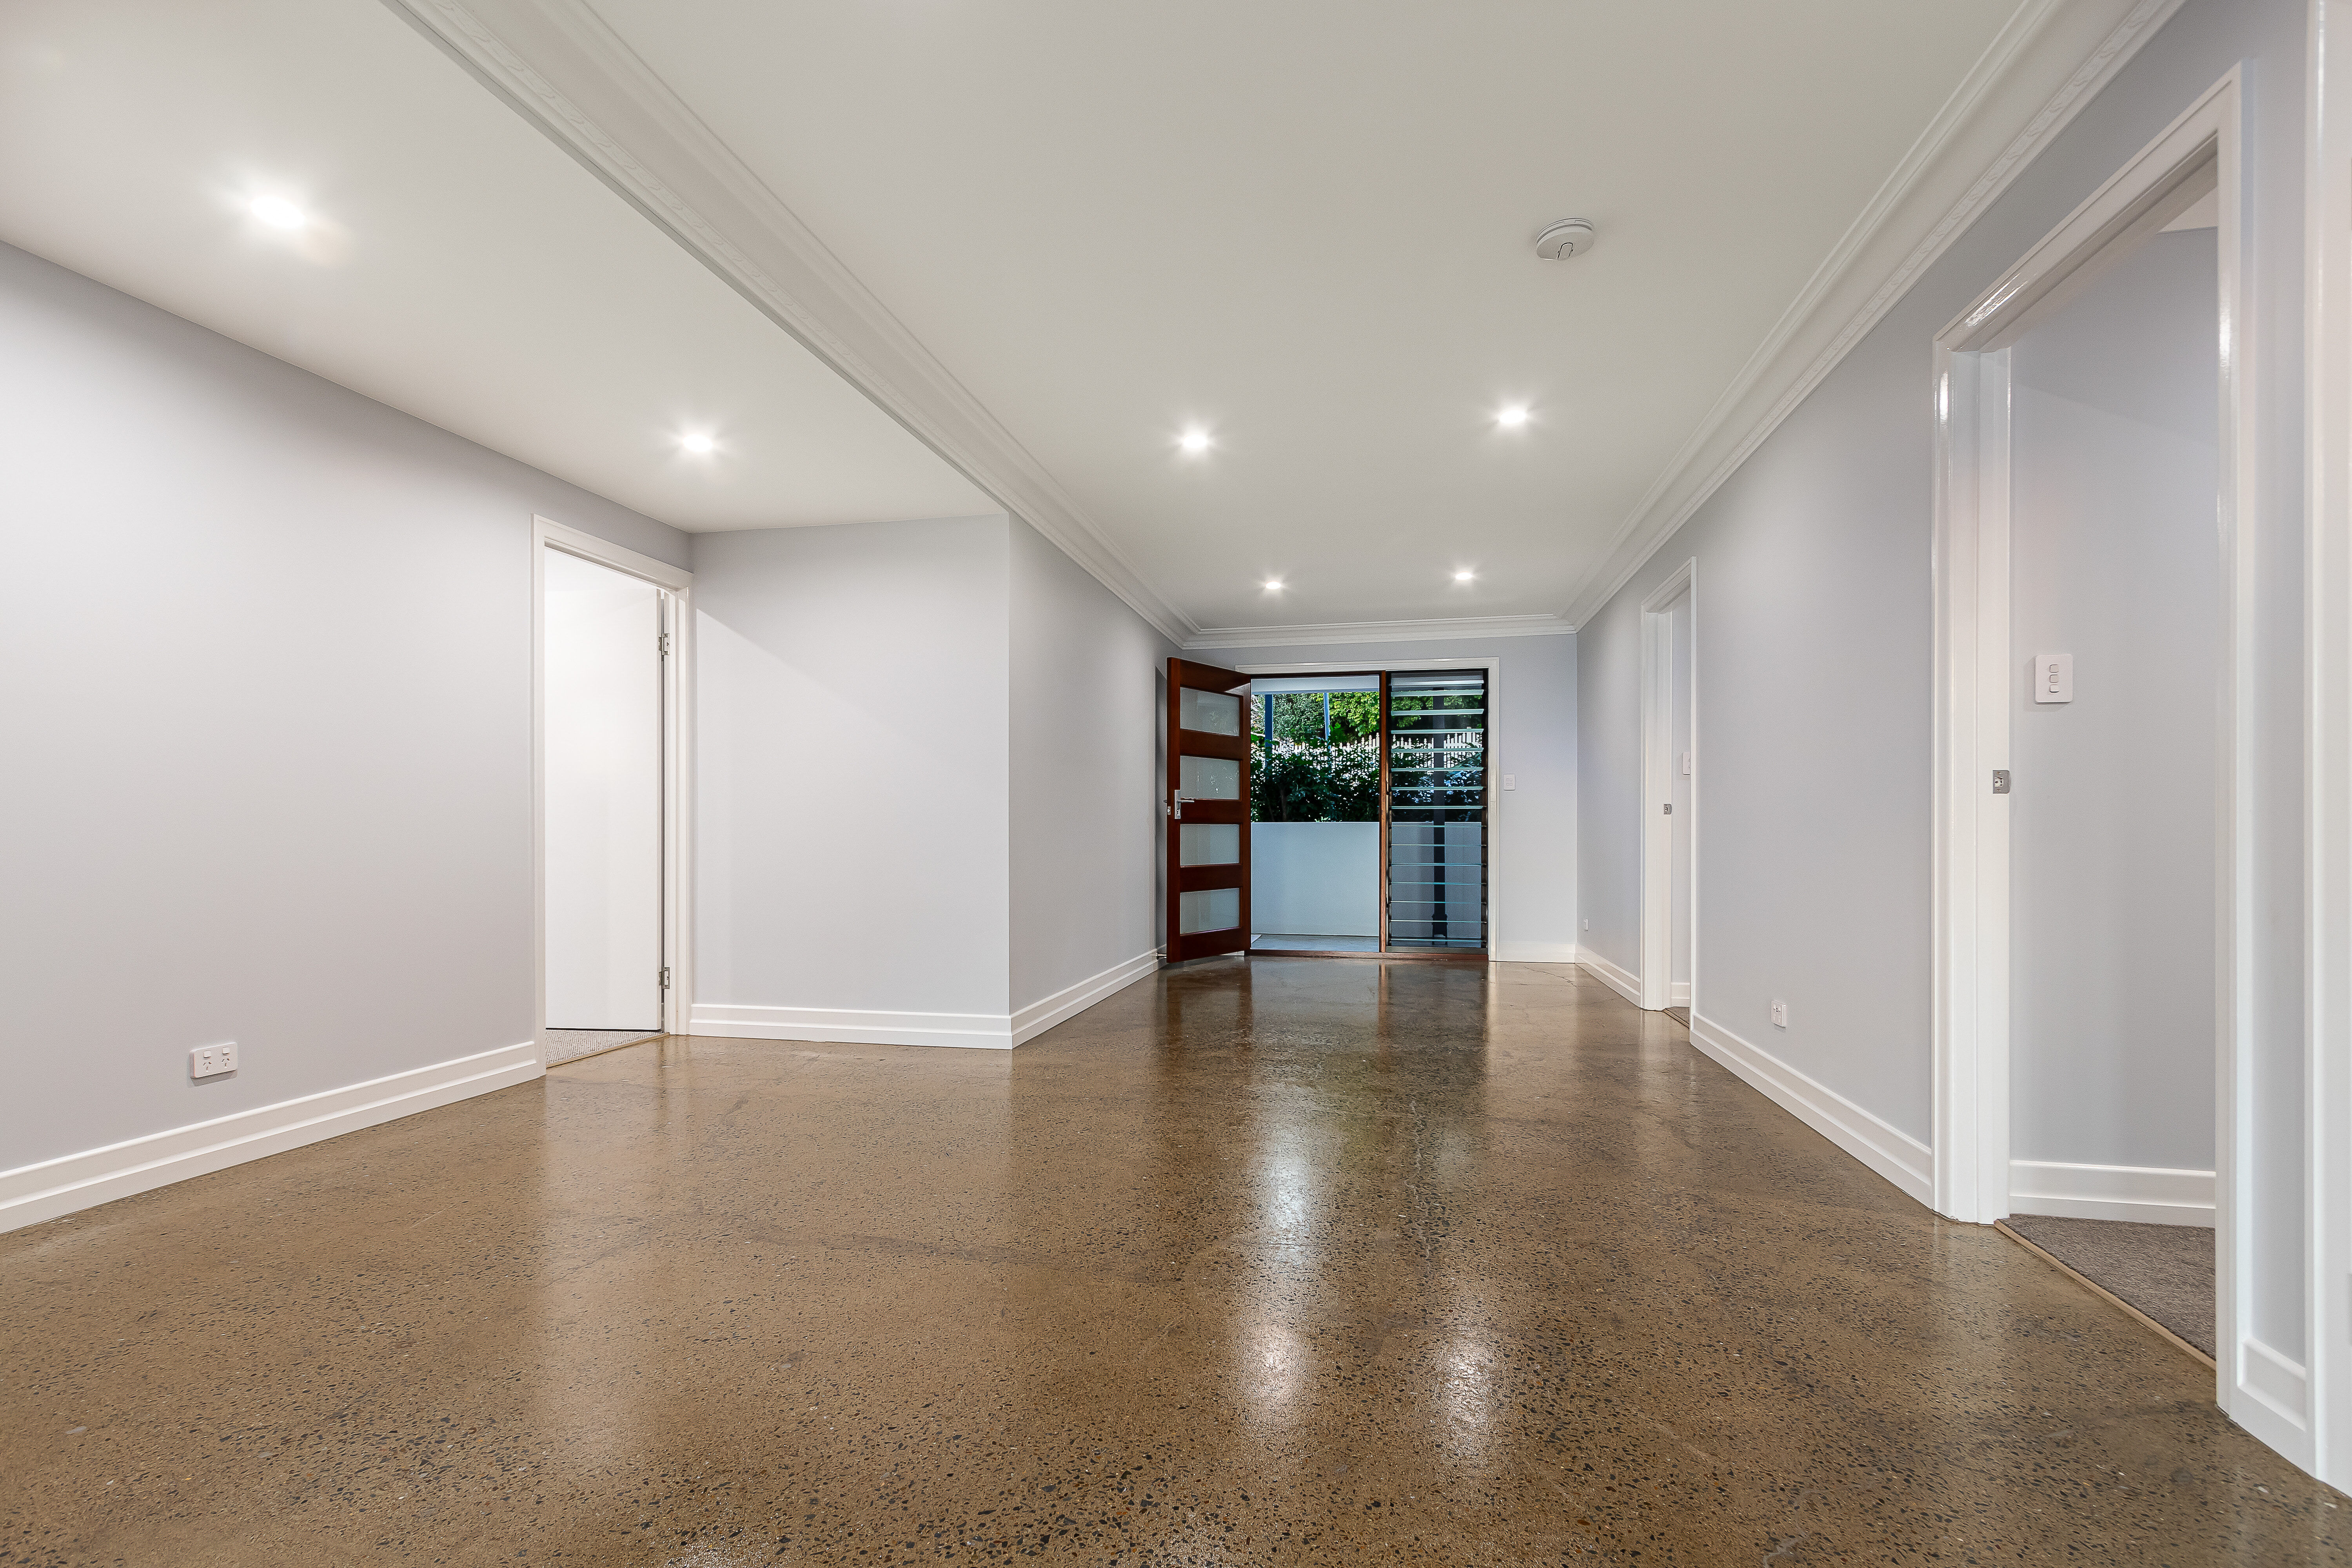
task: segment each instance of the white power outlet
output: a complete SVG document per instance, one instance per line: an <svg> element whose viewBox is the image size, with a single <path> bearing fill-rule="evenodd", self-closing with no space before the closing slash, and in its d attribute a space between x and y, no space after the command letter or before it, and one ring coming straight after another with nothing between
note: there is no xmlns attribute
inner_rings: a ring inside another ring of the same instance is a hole
<svg viewBox="0 0 2352 1568"><path fill-rule="evenodd" d="M1789 1025L1789 1009L1786 1001L1775 998L1771 1001L1769 1010L1770 1021L1774 1027L1785 1030Z"/></svg>
<svg viewBox="0 0 2352 1568"><path fill-rule="evenodd" d="M198 1080L232 1073L237 1071L237 1045L232 1041L220 1044L192 1049L190 1055L190 1077Z"/></svg>
<svg viewBox="0 0 2352 1568"><path fill-rule="evenodd" d="M1591 929L1591 922L1589 918L1585 918L1582 922L1582 929L1588 933Z"/></svg>

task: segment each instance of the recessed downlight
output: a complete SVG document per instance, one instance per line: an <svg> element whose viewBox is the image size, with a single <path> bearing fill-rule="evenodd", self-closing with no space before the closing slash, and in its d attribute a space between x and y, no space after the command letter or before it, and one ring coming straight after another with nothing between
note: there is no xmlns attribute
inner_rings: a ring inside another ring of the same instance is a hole
<svg viewBox="0 0 2352 1568"><path fill-rule="evenodd" d="M1211 439L1206 430L1197 427L1186 429L1180 436L1177 444L1184 454L1197 455L1205 453L1211 445Z"/></svg>
<svg viewBox="0 0 2352 1568"><path fill-rule="evenodd" d="M1521 428L1528 424L1530 415L1530 409L1526 404L1509 404L1499 409L1496 415L1496 422L1501 427L1507 429Z"/></svg>
<svg viewBox="0 0 2352 1568"><path fill-rule="evenodd" d="M309 218L302 209L285 198L272 195L265 195L254 199L247 206L251 215L268 226L287 231L299 230L308 225Z"/></svg>
<svg viewBox="0 0 2352 1568"><path fill-rule="evenodd" d="M1265 580L1264 588L1269 591L1281 591L1285 586L1284 580L1277 578Z"/></svg>
<svg viewBox="0 0 2352 1568"><path fill-rule="evenodd" d="M709 455L715 451L715 439L706 433L690 433L680 437L679 445L688 453L698 455Z"/></svg>
<svg viewBox="0 0 2352 1568"><path fill-rule="evenodd" d="M1457 570L1454 574L1454 580L1458 583L1465 583L1474 580L1475 574L1472 570Z"/></svg>

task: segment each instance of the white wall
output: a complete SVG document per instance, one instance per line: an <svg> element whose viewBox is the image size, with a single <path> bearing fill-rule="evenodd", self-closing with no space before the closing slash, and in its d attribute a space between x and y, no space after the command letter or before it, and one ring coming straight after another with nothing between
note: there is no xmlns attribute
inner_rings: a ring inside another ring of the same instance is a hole
<svg viewBox="0 0 2352 1568"><path fill-rule="evenodd" d="M694 539L696 632L695 1028L748 1021L816 1030L804 1038L862 1039L859 1030L907 1030L919 1014L952 1034L1008 1014L1008 519L997 517L706 534Z"/></svg>
<svg viewBox="0 0 2352 1568"><path fill-rule="evenodd" d="M8 435L0 477L0 701L14 744L0 790L0 987L11 999L8 1092L0 1095L0 1167L15 1168L531 1040L534 1028L530 766L531 515L535 512L681 564L686 540L668 528L24 253L0 246L0 426ZM243 1052L234 1077L190 1082L188 1049L231 1039ZM0 1176L0 1204L40 1178Z"/></svg>
<svg viewBox="0 0 2352 1568"><path fill-rule="evenodd" d="M2214 1167L2216 768L2222 644L2215 485L2218 401L2217 238L2211 230L2157 235L2012 350L2011 739L2011 1150L2014 1160L2210 1171ZM2032 700L2032 657L2043 652L2073 654L2074 700L2055 706Z"/></svg>
<svg viewBox="0 0 2352 1568"><path fill-rule="evenodd" d="M2255 531L2257 797L2255 1054L2250 1116L2256 1155L2253 1333L2292 1358L2302 1343L2302 1127L2301 347L2305 7L2294 0L2189 0L1706 502L1581 628L1582 897L1593 946L1622 964L1637 950L1638 603L1683 560L1697 559L1696 647L1701 781L1696 1013L1807 1076L1920 1155L1930 1134L1929 958L1931 342L1934 334L2232 66L2242 64L2248 119L2243 171L2254 227L2247 241L2256 310L2247 332L2263 427ZM1790 1028L1773 1030L1766 1012L1774 996L1791 1002Z"/></svg>
<svg viewBox="0 0 2352 1568"><path fill-rule="evenodd" d="M661 1029L663 784L661 591L648 581L550 548L543 561L541 726L545 896L545 1019L550 1028L576 1030Z"/></svg>
<svg viewBox="0 0 2352 1568"><path fill-rule="evenodd" d="M1577 763L1580 638L1562 634L1380 643L1202 649L1186 656L1231 669L1305 664L1331 670L1367 669L1403 662L1498 659L1499 703L1490 750L1496 850L1490 862L1494 955L1504 961L1569 961L1577 940L1579 770ZM1517 788L1507 792L1499 789L1499 775L1514 773Z"/></svg>
<svg viewBox="0 0 2352 1568"><path fill-rule="evenodd" d="M1160 840L1158 741L1168 643L1026 524L1001 516L707 535L696 539L698 743L694 1029L752 1036L1007 1047L1156 967Z"/></svg>
<svg viewBox="0 0 2352 1568"><path fill-rule="evenodd" d="M1015 1010L1133 972L1159 946L1163 911L1160 793L1167 659L1177 651L1158 631L1027 525L1015 521L1010 527L1010 994Z"/></svg>
<svg viewBox="0 0 2352 1568"><path fill-rule="evenodd" d="M1251 825L1251 891L1253 928L1261 934L1378 936L1380 928L1380 822L1374 821L1259 821Z"/></svg>

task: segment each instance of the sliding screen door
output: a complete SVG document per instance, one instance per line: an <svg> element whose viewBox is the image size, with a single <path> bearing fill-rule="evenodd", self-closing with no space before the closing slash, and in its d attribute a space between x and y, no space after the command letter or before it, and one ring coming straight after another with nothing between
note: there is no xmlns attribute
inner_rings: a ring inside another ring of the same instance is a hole
<svg viewBox="0 0 2352 1568"><path fill-rule="evenodd" d="M1169 664L1165 800L1168 815L1165 949L1168 963L1246 949L1249 940L1249 753L1245 706L1246 675L1173 658Z"/></svg>
<svg viewBox="0 0 2352 1568"><path fill-rule="evenodd" d="M1392 672L1387 676L1385 770L1387 856L1386 948L1391 951L1475 954L1486 946L1486 681L1484 670Z"/></svg>

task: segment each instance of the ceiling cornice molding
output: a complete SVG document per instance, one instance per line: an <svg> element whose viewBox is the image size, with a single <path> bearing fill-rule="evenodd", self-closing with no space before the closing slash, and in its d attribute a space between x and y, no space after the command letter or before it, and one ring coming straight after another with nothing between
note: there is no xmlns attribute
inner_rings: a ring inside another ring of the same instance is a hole
<svg viewBox="0 0 2352 1568"><path fill-rule="evenodd" d="M1493 616L1253 627L1203 628L1182 644L1188 650L1407 642L1572 634L1576 628L1562 617L1548 614Z"/></svg>
<svg viewBox="0 0 2352 1568"><path fill-rule="evenodd" d="M593 11L572 0L383 0L387 5L724 281L984 492L1039 531L1169 638L1181 643L1200 631L1082 511L1045 469L673 91Z"/></svg>
<svg viewBox="0 0 2352 1568"><path fill-rule="evenodd" d="M2025 0L1667 467L1620 527L1601 565L1573 597L1564 620L1580 626L1601 609L1788 417L1902 297L2183 4L2182 0Z"/></svg>

